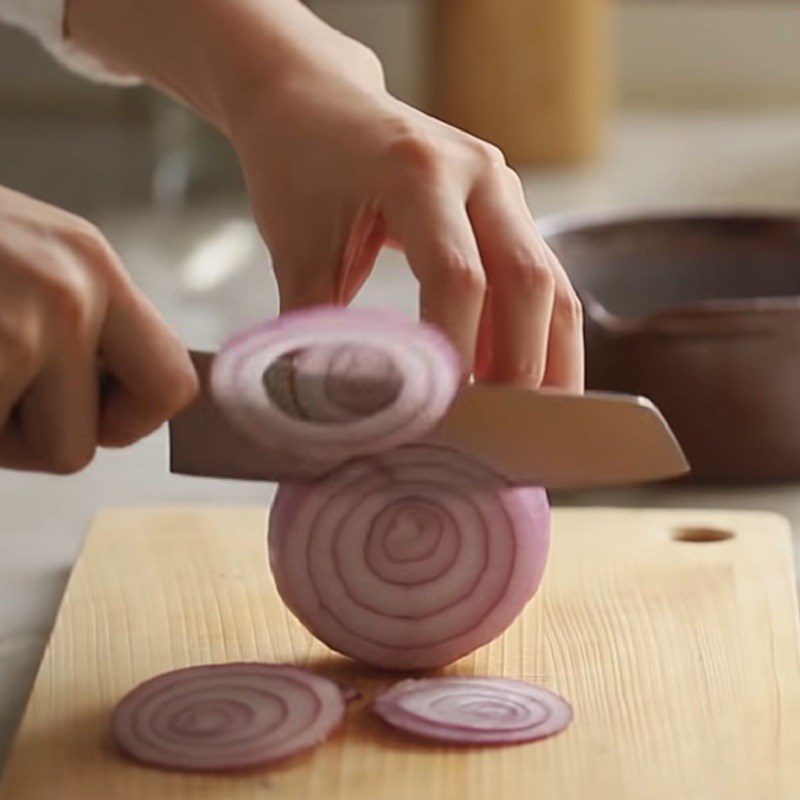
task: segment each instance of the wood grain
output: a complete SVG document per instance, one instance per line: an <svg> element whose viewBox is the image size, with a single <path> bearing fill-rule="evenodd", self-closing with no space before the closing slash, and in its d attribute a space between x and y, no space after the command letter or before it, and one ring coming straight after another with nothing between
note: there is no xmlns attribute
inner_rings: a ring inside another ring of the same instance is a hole
<svg viewBox="0 0 800 800"><path fill-rule="evenodd" d="M575 705L575 721L565 734L540 743L497 749L461 749L422 745L384 728L363 709L366 699L352 708L344 730L312 754L275 768L238 776L180 775L134 765L116 754L106 741L108 714L116 700L134 684L160 671L195 663L240 660L294 661L355 683L368 696L394 677L360 668L316 643L282 607L266 570L264 547L265 513L261 508L114 509L96 518L67 591L0 789L1 800L252 800L272 797L287 800L468 800L534 798L542 800L785 800L800 797L800 671L797 612L787 524L776 516L761 513L590 509L557 511L553 555L543 590L505 636L447 670L459 674L496 674L529 678L564 694ZM673 532L688 527L732 531L732 539L706 543L674 541Z"/></svg>
<svg viewBox="0 0 800 800"><path fill-rule="evenodd" d="M443 119L501 147L512 163L523 164L576 161L595 154L599 146L612 98L612 3L608 0L436 0L433 64L435 110Z"/></svg>

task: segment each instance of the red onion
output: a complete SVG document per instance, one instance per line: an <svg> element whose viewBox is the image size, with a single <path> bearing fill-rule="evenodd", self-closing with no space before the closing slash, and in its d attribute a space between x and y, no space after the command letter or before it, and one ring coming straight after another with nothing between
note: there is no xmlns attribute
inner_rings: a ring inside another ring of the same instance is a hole
<svg viewBox="0 0 800 800"><path fill-rule="evenodd" d="M365 662L388 669L430 669L451 663L501 634L521 611L541 581L549 544L549 506L543 489L512 487L489 468L449 449L410 445L382 455L351 461L314 484L281 484L270 516L269 555L277 587L287 605L314 635L334 649Z"/></svg>
<svg viewBox="0 0 800 800"><path fill-rule="evenodd" d="M119 747L137 761L170 769L193 771L228 771L249 768L288 757L321 743L343 720L346 699L341 685L306 670L291 666L253 663L235 663L197 666L165 673L140 684L120 701L112 717L112 734Z"/></svg>
<svg viewBox="0 0 800 800"><path fill-rule="evenodd" d="M348 684L337 681L336 682L342 693L344 699L347 704L354 702L362 698L362 694L358 689Z"/></svg>
<svg viewBox="0 0 800 800"><path fill-rule="evenodd" d="M458 744L511 744L544 738L558 733L568 726L573 716L572 708L566 700L546 689L523 681L503 678L465 677L445 677L419 680L405 680L378 696L373 703L372 710L387 723L403 731L420 737Z"/></svg>
<svg viewBox="0 0 800 800"><path fill-rule="evenodd" d="M292 478L315 477L350 457L381 452L421 438L435 426L453 400L460 378L459 358L447 339L434 328L388 312L330 307L284 313L278 319L244 332L226 345L212 363L211 387L215 400L234 425L263 448L265 463L279 477Z"/></svg>

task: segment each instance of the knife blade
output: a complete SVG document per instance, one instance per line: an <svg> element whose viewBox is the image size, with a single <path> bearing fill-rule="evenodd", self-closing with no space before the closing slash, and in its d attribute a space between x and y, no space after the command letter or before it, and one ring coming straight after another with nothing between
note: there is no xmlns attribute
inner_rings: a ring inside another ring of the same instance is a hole
<svg viewBox="0 0 800 800"><path fill-rule="evenodd" d="M631 484L680 476L690 468L678 443L659 410L647 398L613 393L568 394L550 390L533 391L524 389L478 384L462 387L444 419L424 440L432 444L449 446L486 461L514 483L540 485L552 489L573 489ZM202 385L198 400L169 423L171 472L190 475L255 480L275 480L281 478L265 470L262 450L231 424L215 404L208 389L208 376L213 354L193 351L191 355Z"/></svg>

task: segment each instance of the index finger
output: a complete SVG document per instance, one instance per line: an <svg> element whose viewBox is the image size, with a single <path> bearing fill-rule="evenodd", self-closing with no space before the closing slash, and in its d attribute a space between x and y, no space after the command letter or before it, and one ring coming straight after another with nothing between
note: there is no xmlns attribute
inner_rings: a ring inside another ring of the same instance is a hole
<svg viewBox="0 0 800 800"><path fill-rule="evenodd" d="M98 441L103 446L125 446L148 434L191 402L197 392L198 380L187 351L171 328L167 325L147 298L129 283L111 296L106 321L101 334L100 347L104 368L112 380L106 383L101 410Z"/></svg>
<svg viewBox="0 0 800 800"><path fill-rule="evenodd" d="M420 309L422 318L436 325L446 333L461 355L463 374L469 377L474 367L478 328L486 290L486 279L478 247L463 200L457 193L440 192L407 201L386 216L387 232L402 245L411 269L420 284Z"/></svg>
<svg viewBox="0 0 800 800"><path fill-rule="evenodd" d="M491 361L484 370L491 380L511 383L529 388L540 388L546 372L555 292L555 277L540 240L536 237L517 202L498 191L480 190L471 199L469 209L488 274L491 300L491 324L484 325L484 336L491 336L491 344L484 343L483 350L491 349Z"/></svg>

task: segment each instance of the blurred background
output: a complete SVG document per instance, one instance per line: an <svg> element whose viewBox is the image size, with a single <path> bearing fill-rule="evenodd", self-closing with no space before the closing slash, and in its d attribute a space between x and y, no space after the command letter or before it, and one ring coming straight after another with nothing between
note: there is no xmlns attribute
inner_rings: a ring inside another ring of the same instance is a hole
<svg viewBox="0 0 800 800"><path fill-rule="evenodd" d="M654 207L705 204L799 209L800 198L800 2L792 0L309 0L309 4L331 23L374 47L384 62L390 87L400 96L500 144L522 174L531 207L538 216L619 206ZM135 278L193 347L214 347L234 330L276 312L277 302L266 250L252 224L237 165L225 142L189 113L147 89L114 90L68 75L19 32L0 28L0 183L84 214L101 226ZM163 430L126 452L102 452L88 470L70 479L0 472L0 668L7 690L0 691L0 761L87 522L100 506L170 502L267 503L273 487L168 476ZM560 499L564 502L617 502L625 504L710 505L780 509L800 520L796 486L769 489L633 491ZM359 302L393 305L414 314L417 294L399 254L386 252Z"/></svg>

